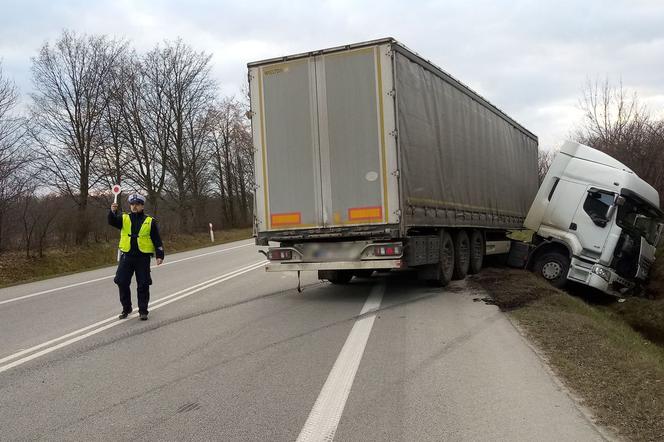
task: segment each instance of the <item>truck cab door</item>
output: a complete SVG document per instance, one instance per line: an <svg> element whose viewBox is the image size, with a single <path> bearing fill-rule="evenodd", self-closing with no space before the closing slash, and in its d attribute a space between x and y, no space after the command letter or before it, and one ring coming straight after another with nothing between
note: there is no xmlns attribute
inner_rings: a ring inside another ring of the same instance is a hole
<svg viewBox="0 0 664 442"><path fill-rule="evenodd" d="M586 196L579 205L572 222L570 225L569 230L575 233L583 249L582 253L597 260L601 255L610 232L613 221L607 217L609 209L614 202L614 193L590 187L588 188Z"/></svg>

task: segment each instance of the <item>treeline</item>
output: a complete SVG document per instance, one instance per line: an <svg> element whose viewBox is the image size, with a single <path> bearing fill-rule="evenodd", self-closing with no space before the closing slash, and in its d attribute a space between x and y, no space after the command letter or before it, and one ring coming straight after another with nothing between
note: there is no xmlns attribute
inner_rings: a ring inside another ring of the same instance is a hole
<svg viewBox="0 0 664 442"><path fill-rule="evenodd" d="M630 168L659 192L660 202L664 202L664 117L654 115L639 99L636 92L631 92L624 88L622 82L613 85L607 80L586 83L580 103L580 107L584 114L584 120L577 129L574 136L577 141L607 153Z"/></svg>
<svg viewBox="0 0 664 442"><path fill-rule="evenodd" d="M103 35L84 36L65 30L56 41L45 43L32 59L32 93L22 98L12 81L4 75L0 64L0 249L23 248L29 254L50 244L65 246L103 239L110 234L104 217L113 198L110 190L113 184L120 183L124 193L119 197L126 206L126 193L137 191L148 198L146 209L158 219L163 231L189 233L207 229L210 221L220 228L252 225L253 157L246 98L222 97L218 86L211 75L211 55L195 50L181 40L163 43L144 53L139 53L126 42Z"/></svg>
<svg viewBox="0 0 664 442"><path fill-rule="evenodd" d="M624 88L622 82L614 85L607 78L603 81L586 81L578 107L583 113L583 119L570 134L571 139L604 152L626 165L658 191L660 198L660 205L664 208L664 116L656 116L640 101L636 93ZM557 151L540 149L538 157L538 171L540 184L546 174Z"/></svg>

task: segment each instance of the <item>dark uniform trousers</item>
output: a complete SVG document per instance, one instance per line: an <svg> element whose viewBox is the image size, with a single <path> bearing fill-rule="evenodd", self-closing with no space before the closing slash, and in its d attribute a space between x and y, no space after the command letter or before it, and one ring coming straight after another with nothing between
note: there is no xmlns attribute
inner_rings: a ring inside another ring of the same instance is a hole
<svg viewBox="0 0 664 442"><path fill-rule="evenodd" d="M120 301L123 307L123 312L130 312L132 308L131 293L130 286L133 274L136 273L138 309L140 313L148 313L149 293L149 287L152 283L150 272L150 255L137 255L122 253L114 281L118 285L119 289Z"/></svg>

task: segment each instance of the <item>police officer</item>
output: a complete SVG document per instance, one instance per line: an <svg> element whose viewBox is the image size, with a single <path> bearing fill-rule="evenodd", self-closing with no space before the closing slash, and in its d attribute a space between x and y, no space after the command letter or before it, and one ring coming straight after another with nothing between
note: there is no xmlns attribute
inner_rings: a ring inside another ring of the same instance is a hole
<svg viewBox="0 0 664 442"><path fill-rule="evenodd" d="M150 257L155 254L157 265L162 264L164 257L163 246L155 219L143 213L145 199L142 195L135 193L128 197L131 213L123 213L118 210L118 203L111 204L111 210L108 215L108 223L112 226L120 229L120 236L119 247L121 255L114 282L118 285L120 300L123 309L118 319L125 319L132 311L132 307L130 286L132 275L136 273L137 287L137 297L140 320L148 320L149 287L152 283L150 275Z"/></svg>

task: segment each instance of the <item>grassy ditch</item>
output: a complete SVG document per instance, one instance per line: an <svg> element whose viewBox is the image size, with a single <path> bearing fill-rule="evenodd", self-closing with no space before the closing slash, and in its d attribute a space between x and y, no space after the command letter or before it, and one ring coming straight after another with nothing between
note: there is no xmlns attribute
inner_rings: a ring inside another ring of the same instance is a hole
<svg viewBox="0 0 664 442"><path fill-rule="evenodd" d="M70 273L112 265L116 263L117 241L95 243L82 247L70 247L63 249L47 249L42 258L34 257L27 258L24 252L7 251L0 255L0 287L38 280ZM163 238L167 260L169 254L250 238L252 234L251 229L234 229L215 232L215 243L211 244L209 233L204 233L189 235L173 235Z"/></svg>
<svg viewBox="0 0 664 442"><path fill-rule="evenodd" d="M649 282L645 291L646 298L630 298L626 303L616 303L610 306L611 311L615 312L623 320L646 338L663 347L664 347L664 255L663 257L661 248L651 273Z"/></svg>
<svg viewBox="0 0 664 442"><path fill-rule="evenodd" d="M532 341L543 351L552 367L573 391L594 411L599 424L611 428L619 435L629 440L664 440L664 342L657 338L664 328L664 301L632 298L623 303L602 303L605 305L590 305L581 298L556 289L533 274L520 270L493 267L470 279L492 295L489 301L514 318Z"/></svg>

